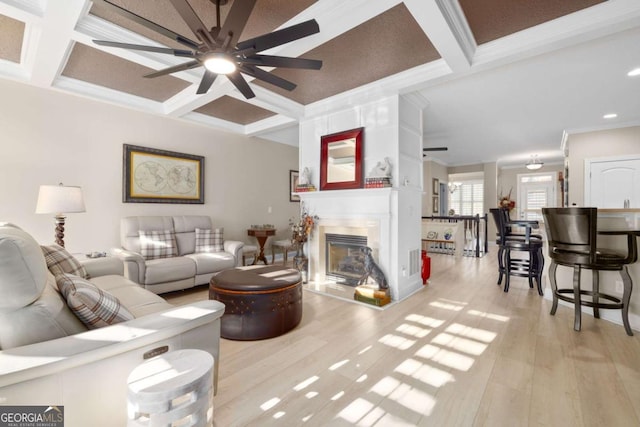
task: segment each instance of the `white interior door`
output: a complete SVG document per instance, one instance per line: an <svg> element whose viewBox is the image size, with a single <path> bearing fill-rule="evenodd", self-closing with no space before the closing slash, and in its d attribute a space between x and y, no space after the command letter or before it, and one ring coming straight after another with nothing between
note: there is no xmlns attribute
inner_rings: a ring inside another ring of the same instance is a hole
<svg viewBox="0 0 640 427"><path fill-rule="evenodd" d="M640 208L640 158L585 160L585 205L603 208L624 208L625 200L629 200L629 208Z"/></svg>
<svg viewBox="0 0 640 427"><path fill-rule="evenodd" d="M518 175L518 201L516 207L519 219L528 220L535 220L542 221L541 207L556 207L556 179L557 177L555 173L542 173L540 174L528 174Z"/></svg>

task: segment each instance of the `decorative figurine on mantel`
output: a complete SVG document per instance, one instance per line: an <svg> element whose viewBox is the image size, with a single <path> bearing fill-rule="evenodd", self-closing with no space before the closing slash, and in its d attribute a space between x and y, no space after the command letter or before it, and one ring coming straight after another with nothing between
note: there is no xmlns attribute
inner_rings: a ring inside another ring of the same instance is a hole
<svg viewBox="0 0 640 427"><path fill-rule="evenodd" d="M355 289L354 296L355 300L379 306L383 306L390 302L390 293L388 283L384 274L373 258L371 247L363 247L359 250L364 254L364 272L358 281L358 285ZM370 276L378 285L371 285L366 283Z"/></svg>
<svg viewBox="0 0 640 427"><path fill-rule="evenodd" d="M365 179L365 188L378 188L391 187L391 177L392 167L389 158L385 157L383 161L378 162L371 170L368 175Z"/></svg>
<svg viewBox="0 0 640 427"><path fill-rule="evenodd" d="M296 187L296 192L300 192L315 191L315 186L311 182L311 172L309 168L305 167L300 175L298 180L298 184Z"/></svg>

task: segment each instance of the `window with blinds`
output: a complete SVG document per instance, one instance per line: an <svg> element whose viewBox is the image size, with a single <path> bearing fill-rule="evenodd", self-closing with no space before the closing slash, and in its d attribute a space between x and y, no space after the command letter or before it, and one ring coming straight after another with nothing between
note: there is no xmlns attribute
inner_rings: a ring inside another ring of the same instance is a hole
<svg viewBox="0 0 640 427"><path fill-rule="evenodd" d="M484 185L483 180L473 180L469 181L458 181L461 185L455 192L449 195L449 207L454 210L456 215L483 215L484 209L483 205L484 197Z"/></svg>

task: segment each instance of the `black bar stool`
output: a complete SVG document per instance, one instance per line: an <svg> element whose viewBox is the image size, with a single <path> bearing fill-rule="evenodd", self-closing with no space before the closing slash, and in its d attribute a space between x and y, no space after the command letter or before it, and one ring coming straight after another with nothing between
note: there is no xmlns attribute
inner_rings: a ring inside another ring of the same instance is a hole
<svg viewBox="0 0 640 427"><path fill-rule="evenodd" d="M538 227L538 221L531 221L511 220L507 209L489 209L497 226L498 263L499 276L497 284L501 285L503 276L505 276L504 292L508 292L510 284L510 276L528 277L529 287L533 289L533 281L535 280L539 295L543 295L541 279L544 263L542 249L543 245L541 235L532 234L531 230ZM511 256L512 251L528 252L528 258L515 258ZM525 227L525 233L514 233L512 227Z"/></svg>
<svg viewBox="0 0 640 427"><path fill-rule="evenodd" d="M633 335L628 318L628 311L632 288L632 281L625 265L637 261L637 242L632 234L627 235L628 246L626 256L611 250L597 248L597 208L572 208L542 208L549 245L549 255L551 259L549 274L553 295L552 316L556 312L559 299L574 304L574 330L579 331L581 327L581 306L593 307L594 318L599 318L599 309L620 309L625 330L628 336ZM609 271L619 271L623 282L623 293L622 298L599 292L599 274L600 270ZM573 267L573 279L572 288L558 288L556 278L557 265ZM592 290L583 290L580 286L581 269L592 269ZM583 295L591 299L582 299Z"/></svg>

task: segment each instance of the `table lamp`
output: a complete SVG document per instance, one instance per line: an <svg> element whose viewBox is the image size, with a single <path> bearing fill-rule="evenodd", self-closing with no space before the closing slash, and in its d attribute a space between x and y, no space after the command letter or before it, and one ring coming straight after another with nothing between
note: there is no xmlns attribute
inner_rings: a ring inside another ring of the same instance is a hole
<svg viewBox="0 0 640 427"><path fill-rule="evenodd" d="M64 226L66 218L64 214L69 213L85 212L85 207L81 188L77 186L66 186L61 183L58 185L41 185L39 191L36 209L36 214L54 213L56 225L55 231L56 243L64 248Z"/></svg>

